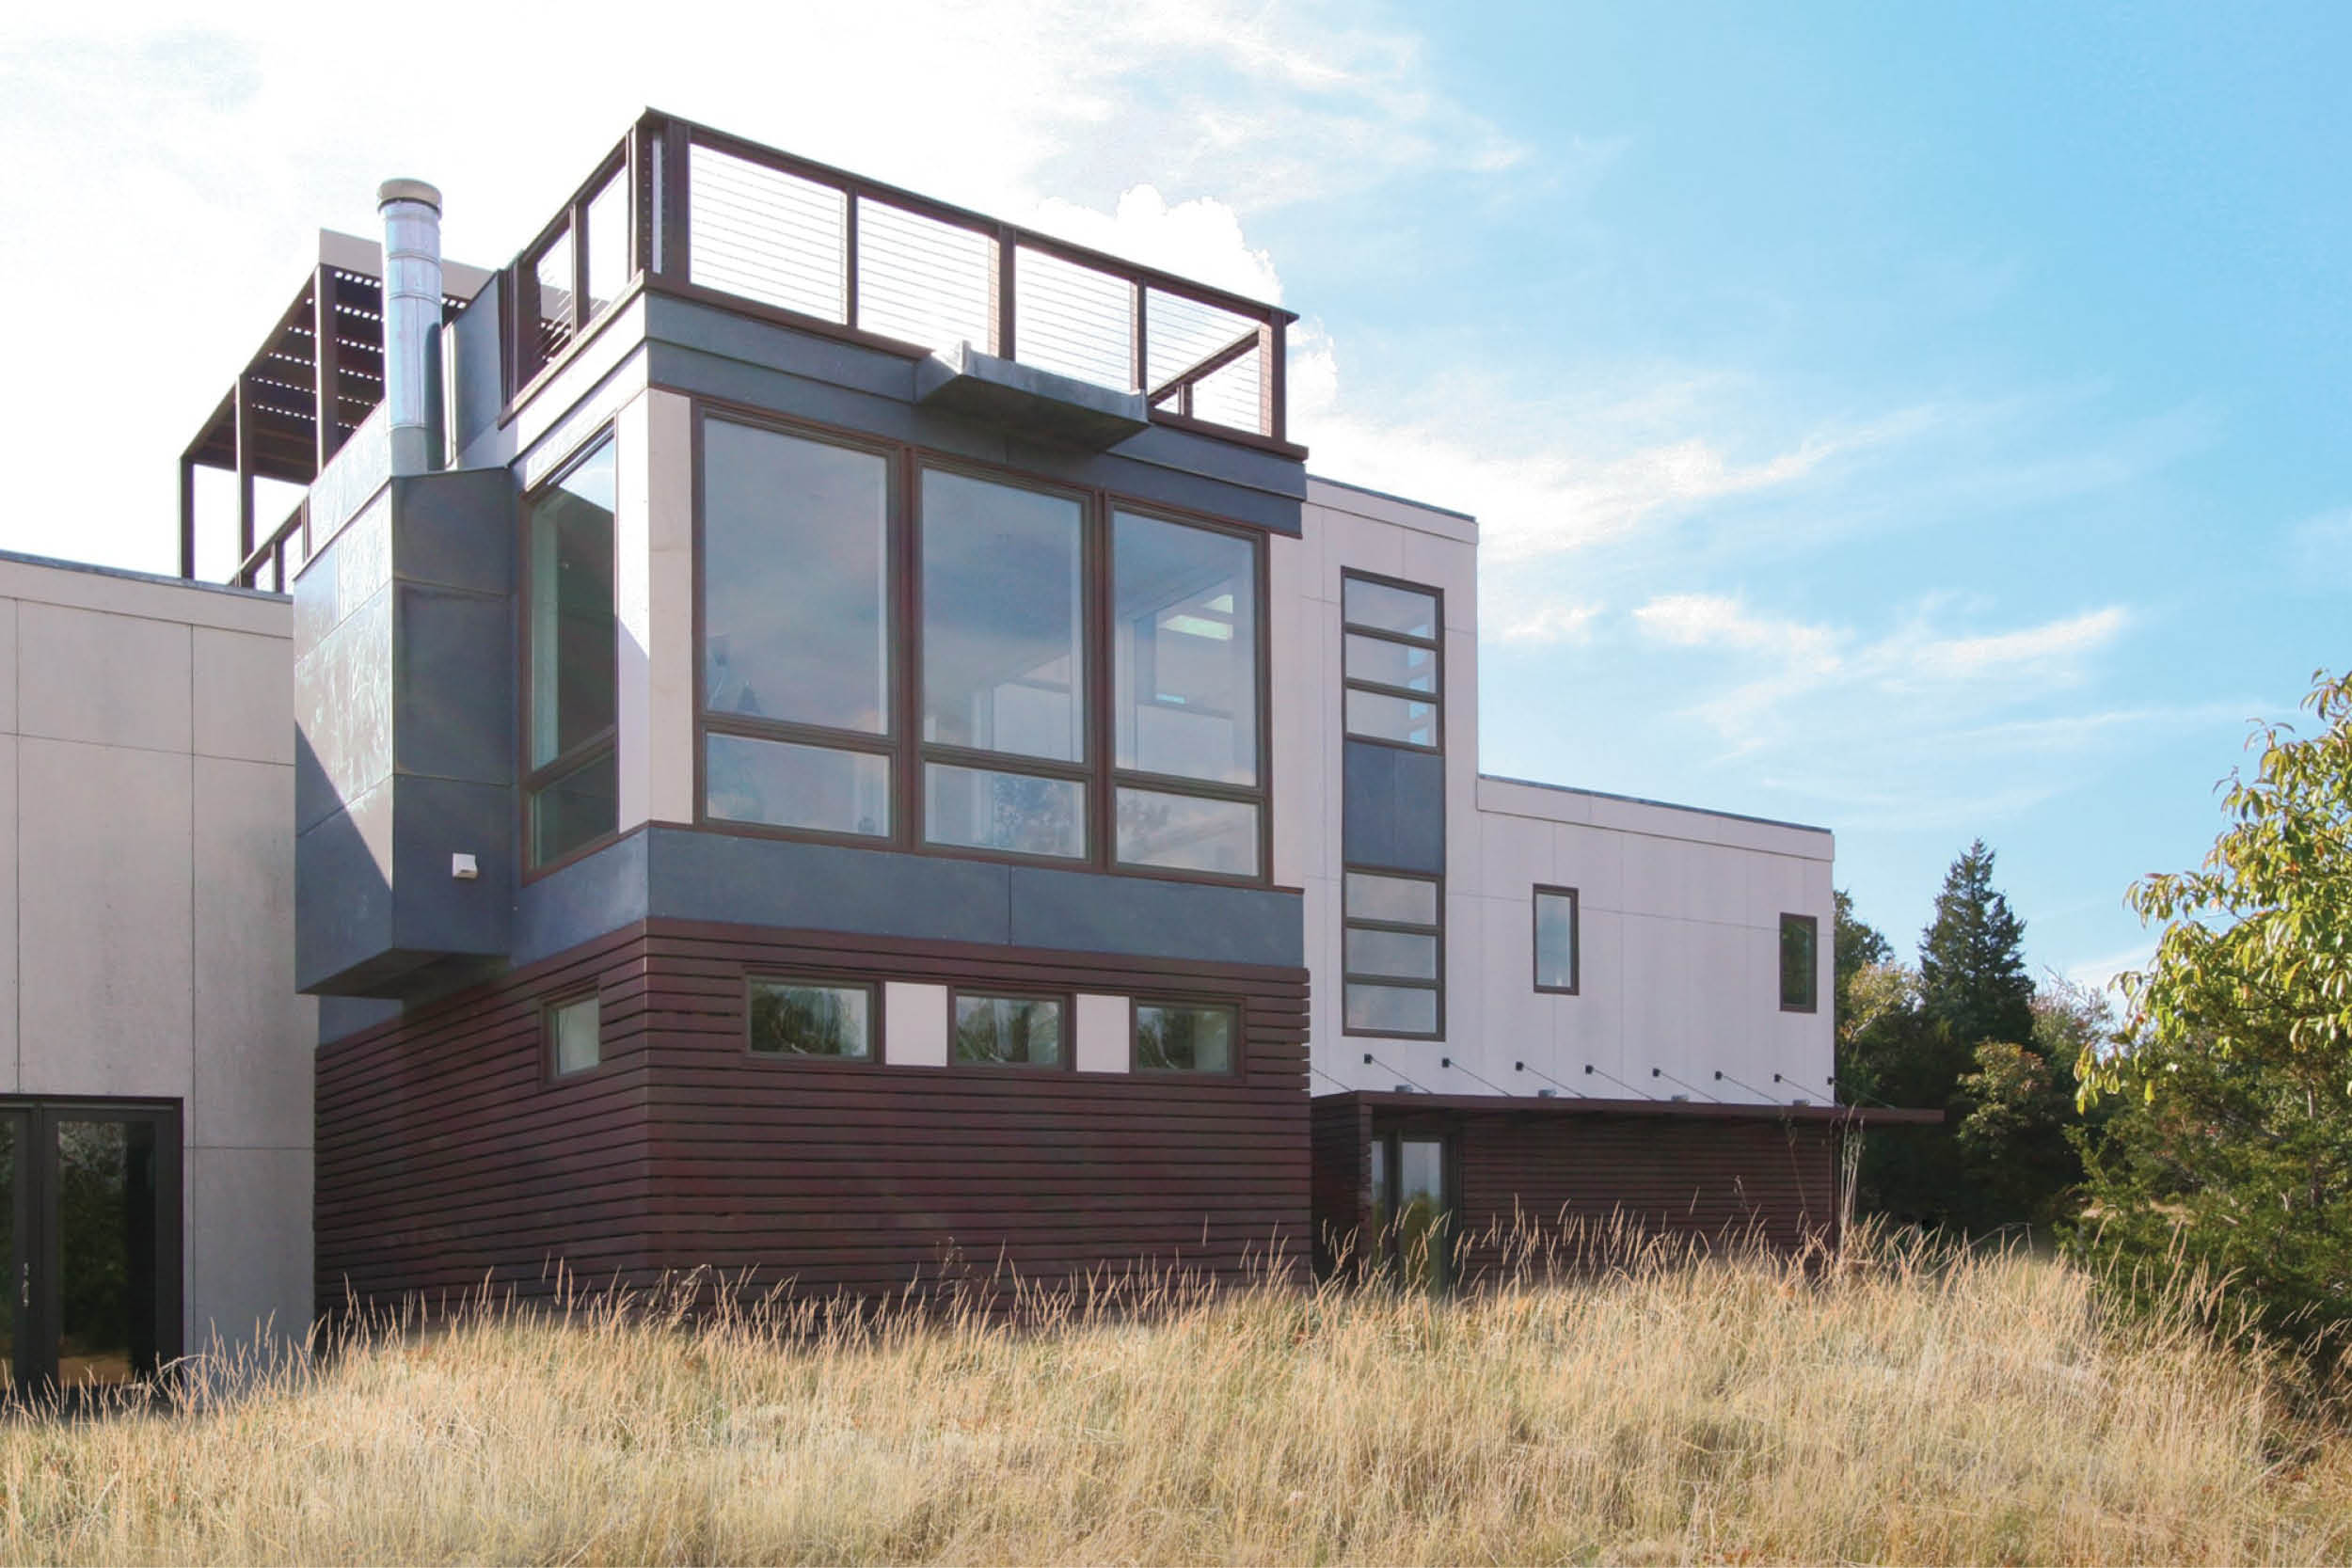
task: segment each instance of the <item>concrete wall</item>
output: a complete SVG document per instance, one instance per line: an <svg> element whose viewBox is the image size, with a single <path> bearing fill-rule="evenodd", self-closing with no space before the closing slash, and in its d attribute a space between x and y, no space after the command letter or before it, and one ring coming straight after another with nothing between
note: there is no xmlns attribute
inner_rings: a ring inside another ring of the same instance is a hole
<svg viewBox="0 0 2352 1568"><path fill-rule="evenodd" d="M35 1096L145 1096L181 1102L185 1160L185 1345L195 1352L212 1338L245 1339L263 1319L298 1337L310 1323L313 1006L294 992L292 623L285 598L11 557L0 558L0 1092Z"/></svg>
<svg viewBox="0 0 2352 1568"><path fill-rule="evenodd" d="M1315 1090L1394 1088L1401 1082L1447 1095L1563 1094L1745 1102L1825 1098L1834 1059L1831 1012L1783 1013L1778 1005L1779 914L1813 914L1821 933L1820 995L1830 995L1833 837L1825 831L1482 776L1478 768L1476 524L1470 518L1311 477L1300 539L1272 541L1275 680L1276 881L1305 890ZM1341 578L1350 568L1425 585L1443 593L1445 989L1443 1038L1397 1040L1343 1035L1340 1027L1343 776ZM1533 888L1540 883L1579 889L1581 986L1575 996L1536 992L1533 974Z"/></svg>

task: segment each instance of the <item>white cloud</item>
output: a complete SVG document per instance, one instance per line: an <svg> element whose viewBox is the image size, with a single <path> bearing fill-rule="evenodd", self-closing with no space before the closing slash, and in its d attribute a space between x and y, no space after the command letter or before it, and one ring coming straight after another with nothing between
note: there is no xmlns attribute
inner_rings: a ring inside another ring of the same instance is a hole
<svg viewBox="0 0 2352 1568"><path fill-rule="evenodd" d="M1939 680L1966 679L2020 666L2031 666L2036 673L2046 673L2054 662L2069 660L2111 642L2130 620L2122 607L2110 606L2069 618L2002 634L1928 641L1903 652L1902 657L1913 673Z"/></svg>
<svg viewBox="0 0 2352 1568"><path fill-rule="evenodd" d="M1546 600L1525 605L1511 605L1486 610L1481 617L1482 639L1518 646L1574 645L1589 643L1603 607L1597 603Z"/></svg>
<svg viewBox="0 0 2352 1568"><path fill-rule="evenodd" d="M1039 201L1028 219L1032 226L1078 244L1269 303L1280 303L1282 286L1271 255L1248 245L1238 213L1221 201L1204 197L1170 204L1156 187L1146 183L1125 190L1108 214L1052 197Z"/></svg>

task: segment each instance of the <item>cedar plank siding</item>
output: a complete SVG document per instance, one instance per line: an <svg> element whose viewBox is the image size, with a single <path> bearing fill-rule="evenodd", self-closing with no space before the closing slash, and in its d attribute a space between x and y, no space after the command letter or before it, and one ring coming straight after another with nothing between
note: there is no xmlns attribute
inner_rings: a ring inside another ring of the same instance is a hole
<svg viewBox="0 0 2352 1568"><path fill-rule="evenodd" d="M318 1255L321 1302L459 1290L493 1277L525 1294L546 1291L550 1259L595 1283L711 1266L754 1290L782 1282L800 1294L882 1293L958 1275L1049 1284L1137 1261L1238 1279L1278 1250L1285 1272L1302 1273L1310 1242L1305 973L653 920L320 1051ZM1241 1069L1216 1076L892 1065L886 1027L877 1064L755 1058L746 1049L745 978L762 974L1069 993L1088 991L1240 1004ZM601 978L605 1065L575 1080L547 1081L539 1011L591 974Z"/></svg>
<svg viewBox="0 0 2352 1568"><path fill-rule="evenodd" d="M1327 1277L1340 1266L1342 1250L1360 1262L1360 1234L1367 1218L1363 1200L1369 1178L1370 1110L1351 1096L1328 1095L1316 1098L1312 1112L1314 1265L1318 1276Z"/></svg>
<svg viewBox="0 0 2352 1568"><path fill-rule="evenodd" d="M1391 1132L1448 1137L1458 1278L1467 1283L1492 1280L1514 1266L1513 1241L1521 1259L1571 1226L1597 1230L1619 1221L1630 1229L1705 1242L1755 1238L1774 1250L1791 1251L1836 1235L1837 1127L1819 1121L1563 1113L1557 1110L1406 1110L1365 1105L1351 1095L1318 1097L1312 1113L1317 1271L1327 1275L1335 1267L1334 1243L1359 1233L1366 1220L1367 1144Z"/></svg>
<svg viewBox="0 0 2352 1568"><path fill-rule="evenodd" d="M1648 1231L1708 1242L1754 1235L1774 1250L1792 1251L1829 1233L1836 1220L1836 1129L1821 1123L1637 1117L1501 1114L1465 1118L1456 1146L1463 1275L1467 1280L1491 1275L1505 1262L1499 1240L1519 1223L1556 1234L1565 1221L1598 1227L1618 1216Z"/></svg>

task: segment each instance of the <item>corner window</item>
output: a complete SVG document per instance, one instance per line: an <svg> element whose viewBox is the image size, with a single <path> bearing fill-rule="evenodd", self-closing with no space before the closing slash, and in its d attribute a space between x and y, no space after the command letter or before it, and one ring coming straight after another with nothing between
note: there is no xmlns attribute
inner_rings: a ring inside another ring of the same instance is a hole
<svg viewBox="0 0 2352 1568"><path fill-rule="evenodd" d="M887 837L892 827L890 551L891 465L879 453L711 418L702 421L702 666L704 814L708 818L854 836Z"/></svg>
<svg viewBox="0 0 2352 1568"><path fill-rule="evenodd" d="M1813 1012L1818 1010L1818 922L1815 916L1783 913L1779 925L1780 977L1780 1005L1783 1011Z"/></svg>
<svg viewBox="0 0 2352 1568"><path fill-rule="evenodd" d="M1579 990L1579 902L1576 889L1537 886L1534 892L1534 989L1540 991L1574 994Z"/></svg>
<svg viewBox="0 0 2352 1568"><path fill-rule="evenodd" d="M957 994L954 1000L954 1060L960 1064L1006 1065L1054 1067L1062 1063L1062 1004L1058 999Z"/></svg>
<svg viewBox="0 0 2352 1568"><path fill-rule="evenodd" d="M1122 777L1115 793L1116 859L1125 864L1255 879L1263 867L1259 729L1262 666L1256 546L1244 536L1122 511L1112 517L1112 595L1114 765L1122 774L1148 774L1152 789Z"/></svg>
<svg viewBox="0 0 2352 1568"><path fill-rule="evenodd" d="M873 1059L874 992L871 987L756 978L748 981L749 1050L757 1056L815 1057L865 1061Z"/></svg>
<svg viewBox="0 0 2352 1568"><path fill-rule="evenodd" d="M1350 575L1343 580L1344 726L1347 736L1431 751L1441 750L1440 607L1438 595L1431 591Z"/></svg>
<svg viewBox="0 0 2352 1568"><path fill-rule="evenodd" d="M1221 1073L1229 1073L1234 1069L1239 1033L1235 1009L1227 1006L1138 1002L1135 1009L1135 1059L1137 1069Z"/></svg>
<svg viewBox="0 0 2352 1568"><path fill-rule="evenodd" d="M552 1074L560 1078L582 1072L600 1065L600 1006L597 994L588 993L553 1003L545 1010L545 1032Z"/></svg>
<svg viewBox="0 0 2352 1568"><path fill-rule="evenodd" d="M614 755L617 688L614 600L614 452L608 435L529 500L528 526L527 846L534 867L559 859L617 830L617 772Z"/></svg>
<svg viewBox="0 0 2352 1568"><path fill-rule="evenodd" d="M1442 939L1439 886L1435 879L1348 870L1343 880L1343 1033L1413 1037L1437 1037L1442 1033Z"/></svg>

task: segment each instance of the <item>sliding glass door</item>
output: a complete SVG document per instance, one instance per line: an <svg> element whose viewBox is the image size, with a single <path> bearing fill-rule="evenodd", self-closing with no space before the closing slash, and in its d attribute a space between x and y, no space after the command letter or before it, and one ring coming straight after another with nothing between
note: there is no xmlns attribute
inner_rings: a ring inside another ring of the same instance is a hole
<svg viewBox="0 0 2352 1568"><path fill-rule="evenodd" d="M0 1307L0 1347L9 1393L87 1390L146 1379L179 1354L181 1255L179 1126L176 1107L111 1101L0 1101L0 1264L8 1269Z"/></svg>

